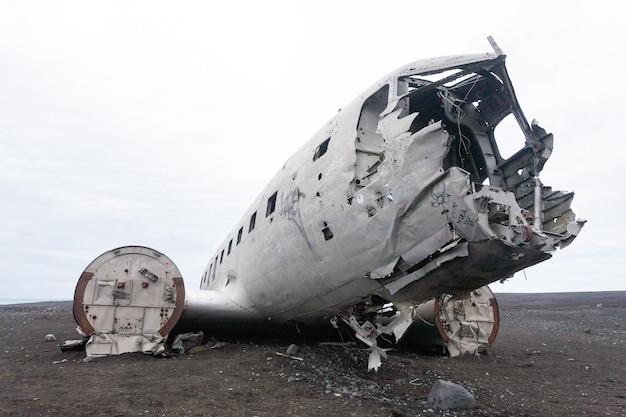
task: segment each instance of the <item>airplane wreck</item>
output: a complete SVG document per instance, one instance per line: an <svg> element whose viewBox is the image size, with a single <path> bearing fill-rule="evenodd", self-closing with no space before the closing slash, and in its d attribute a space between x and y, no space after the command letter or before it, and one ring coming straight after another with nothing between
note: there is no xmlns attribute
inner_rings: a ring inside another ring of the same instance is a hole
<svg viewBox="0 0 626 417"><path fill-rule="evenodd" d="M303 325L325 323L346 326L371 349L369 368L377 369L386 352L377 345L381 334L400 342L406 336L427 339L427 331L418 330L423 324L435 329L451 355L480 352L493 342L499 325L498 305L487 285L550 258L551 253L570 244L584 225L570 208L574 193L554 190L540 181L540 174L553 149L553 136L535 123L529 123L521 110L505 65L505 56L490 37L494 53L449 56L413 62L388 74L341 110L306 142L278 171L209 260L197 290L188 290L178 269L166 255L144 247L122 247L102 254L85 269L76 286L73 311L81 332L88 338L87 354L93 356L135 352L157 353L164 350L167 337L177 323L194 322L214 326L277 324ZM506 116L514 117L519 127L518 137L496 138L495 129ZM499 152L498 141L519 141L519 151L505 159Z"/></svg>

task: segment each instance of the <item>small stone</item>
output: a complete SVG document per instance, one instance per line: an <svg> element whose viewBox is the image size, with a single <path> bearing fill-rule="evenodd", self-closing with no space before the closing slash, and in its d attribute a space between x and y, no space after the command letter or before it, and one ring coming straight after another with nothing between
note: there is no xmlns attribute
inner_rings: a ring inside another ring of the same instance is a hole
<svg viewBox="0 0 626 417"><path fill-rule="evenodd" d="M56 341L56 337L52 334L47 334L45 337L45 341L51 342Z"/></svg>
<svg viewBox="0 0 626 417"><path fill-rule="evenodd" d="M427 407L439 409L453 409L474 407L476 401L473 395L466 390L463 386L444 380L437 380L431 389L426 404Z"/></svg>
<svg viewBox="0 0 626 417"><path fill-rule="evenodd" d="M286 351L286 354L291 355L293 355L297 353L298 351L298 346L294 344L290 344Z"/></svg>

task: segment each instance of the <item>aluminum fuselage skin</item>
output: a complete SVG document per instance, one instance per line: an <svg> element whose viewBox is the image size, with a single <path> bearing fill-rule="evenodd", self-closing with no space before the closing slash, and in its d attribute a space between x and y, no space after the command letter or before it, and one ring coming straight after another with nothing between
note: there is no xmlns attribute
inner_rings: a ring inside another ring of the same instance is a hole
<svg viewBox="0 0 626 417"><path fill-rule="evenodd" d="M525 121L506 72L503 55L489 53L446 57L413 62L383 78L342 109L314 135L279 169L208 262L198 291L188 290L184 317L210 321L308 322L325 320L348 309L387 301L399 306L416 305L445 293L461 295L487 284L511 276L515 272L549 258L552 251L572 241L581 226L569 208L573 193L553 192L545 186L536 193L533 185L552 149L552 136ZM519 140L521 151L507 160L500 156L494 136L495 127L507 114L513 114L520 126ZM532 213L538 194L541 213Z"/></svg>

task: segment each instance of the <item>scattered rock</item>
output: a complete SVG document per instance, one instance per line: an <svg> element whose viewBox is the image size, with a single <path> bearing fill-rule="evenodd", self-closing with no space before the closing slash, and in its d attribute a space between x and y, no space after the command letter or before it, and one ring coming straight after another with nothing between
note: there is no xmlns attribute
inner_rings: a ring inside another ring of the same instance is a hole
<svg viewBox="0 0 626 417"><path fill-rule="evenodd" d="M444 380L437 380L432 387L425 406L437 409L448 409L469 408L475 405L476 401L473 395L466 390L463 386Z"/></svg>
<svg viewBox="0 0 626 417"><path fill-rule="evenodd" d="M294 344L290 344L286 351L287 356L288 355L295 355L298 351L298 346Z"/></svg>
<svg viewBox="0 0 626 417"><path fill-rule="evenodd" d="M45 341L52 342L56 341L56 337L52 334L47 334L45 337Z"/></svg>
<svg viewBox="0 0 626 417"><path fill-rule="evenodd" d="M206 352L207 350L206 346L194 346L188 349L188 353L192 354L197 353Z"/></svg>

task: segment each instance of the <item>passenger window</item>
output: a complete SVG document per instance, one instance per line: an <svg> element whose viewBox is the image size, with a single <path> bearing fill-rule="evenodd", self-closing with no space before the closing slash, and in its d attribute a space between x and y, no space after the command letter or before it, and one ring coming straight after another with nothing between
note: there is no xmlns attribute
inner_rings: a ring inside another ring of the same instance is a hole
<svg viewBox="0 0 626 417"><path fill-rule="evenodd" d="M316 161L318 159L327 152L328 147L330 139L331 138L328 138L318 146L315 150L313 158L313 161Z"/></svg>
<svg viewBox="0 0 626 417"><path fill-rule="evenodd" d="M250 232L254 229L256 220L256 212L254 212L251 217L250 220L249 228L249 232Z"/></svg>
<svg viewBox="0 0 626 417"><path fill-rule="evenodd" d="M237 246L241 241L243 233L243 227L241 227L238 232L237 241Z"/></svg>
<svg viewBox="0 0 626 417"><path fill-rule="evenodd" d="M220 264L222 263L224 255L224 250L221 251L220 260Z"/></svg>
<svg viewBox="0 0 626 417"><path fill-rule="evenodd" d="M275 211L276 204L277 192L275 192L272 196L268 198L266 213L266 217L267 217Z"/></svg>
<svg viewBox="0 0 626 417"><path fill-rule="evenodd" d="M227 254L230 255L232 248L233 240L231 239L228 246L228 250Z"/></svg>

